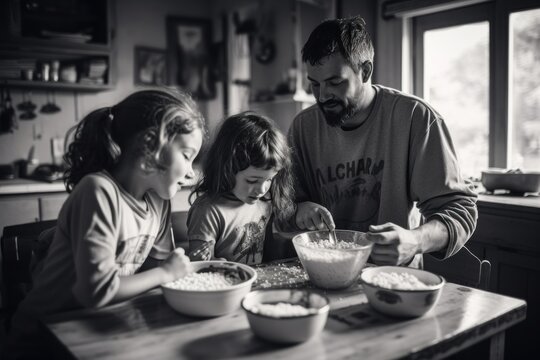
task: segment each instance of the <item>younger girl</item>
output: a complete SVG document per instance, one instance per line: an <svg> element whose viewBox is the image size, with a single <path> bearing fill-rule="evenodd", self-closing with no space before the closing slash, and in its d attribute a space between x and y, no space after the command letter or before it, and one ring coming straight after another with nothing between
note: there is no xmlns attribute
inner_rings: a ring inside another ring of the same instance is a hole
<svg viewBox="0 0 540 360"><path fill-rule="evenodd" d="M260 263L262 259L266 228L273 214L280 229L285 230L294 219L294 206L292 200L292 186L290 153L286 139L271 120L252 112L245 112L227 118L223 123L213 143L205 156L202 178L191 194L198 196L189 211L187 223L188 227L189 251L191 260L205 260L219 258L250 264Z"/></svg>
<svg viewBox="0 0 540 360"><path fill-rule="evenodd" d="M180 248L170 254L173 244L170 235L170 200L187 179L193 176L192 162L199 152L204 136L204 121L193 100L183 93L175 94L156 90L146 90L132 94L115 106L93 111L74 128L74 139L65 158L68 166L65 182L70 195L61 209L55 234L40 272L35 279L33 288L20 305L12 323L13 330L20 335L33 330L34 320L40 316L82 307L99 307L133 297L161 284L184 276L189 270L189 260ZM163 261L160 266L141 272L137 272L148 255Z"/></svg>

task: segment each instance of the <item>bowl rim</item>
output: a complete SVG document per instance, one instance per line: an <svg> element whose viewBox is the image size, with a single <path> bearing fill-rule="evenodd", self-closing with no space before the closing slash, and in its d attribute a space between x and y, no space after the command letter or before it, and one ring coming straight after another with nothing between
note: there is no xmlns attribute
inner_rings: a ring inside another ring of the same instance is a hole
<svg viewBox="0 0 540 360"><path fill-rule="evenodd" d="M366 250L373 247L373 243L368 241L369 243L365 245L358 245L357 243L358 247L348 249L326 248L315 248L305 244L299 243L301 237L308 234L315 233L330 232L327 230L311 230L313 231L308 231L297 234L291 240L294 246L298 246L310 249L320 250L339 251L351 251ZM357 230L339 229L335 229L335 232L344 232L357 233L366 234L366 232L356 231Z"/></svg>
<svg viewBox="0 0 540 360"><path fill-rule="evenodd" d="M517 175L529 175L529 176L533 175L537 176L540 175L540 171L532 170L520 169L519 168L520 172L509 172L507 171L517 170L515 169L490 167L481 171L482 176L483 175L502 175L506 176Z"/></svg>
<svg viewBox="0 0 540 360"><path fill-rule="evenodd" d="M242 298L241 305L242 309L251 315L267 319L297 319L313 317L319 315L329 312L330 308L330 299L326 295L319 291L312 289L302 289L280 288L273 288L271 289L259 289L251 291ZM316 311L305 315L293 316L270 316L254 312L246 307L244 303L249 297L252 297L260 293L275 291L284 291L282 290L291 291L301 291L316 294L323 298L326 304L320 308L316 309Z"/></svg>
<svg viewBox="0 0 540 360"><path fill-rule="evenodd" d="M249 279L222 289L202 290L189 290L177 289L166 285L167 283L160 284L161 289L165 289L169 291L176 291L184 293L202 294L205 293L212 293L229 292L229 291L245 287L247 285L251 285L257 278L257 272L254 268L249 265L237 262L230 261L226 260L202 260L200 261L194 261L191 263L198 263L202 265L202 263L217 264L221 264L228 263L242 268L252 275Z"/></svg>
<svg viewBox="0 0 540 360"><path fill-rule="evenodd" d="M385 266L365 267L361 272L359 278L362 284L365 284L374 288L383 290L388 291L395 291L409 293L415 293L428 292L441 289L445 285L446 281L444 277L438 274L422 269L414 268L410 268L402 266ZM364 278L365 273L379 270L383 272L388 269L412 269L416 271L428 273L437 277L441 281L437 284L433 285L426 285L427 288L419 289L393 289L380 286L366 280Z"/></svg>

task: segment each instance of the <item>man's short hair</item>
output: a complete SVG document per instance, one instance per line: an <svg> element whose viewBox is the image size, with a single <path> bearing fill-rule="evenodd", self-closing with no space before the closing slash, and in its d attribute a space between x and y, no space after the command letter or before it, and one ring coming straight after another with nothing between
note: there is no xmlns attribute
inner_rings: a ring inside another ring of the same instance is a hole
<svg viewBox="0 0 540 360"><path fill-rule="evenodd" d="M326 20L319 24L312 32L302 49L302 61L313 65L320 64L324 58L337 52L341 54L355 72L358 73L363 63L369 59L373 63L374 54L374 50L371 38L365 27L365 21L361 16L350 17L350 18Z"/></svg>

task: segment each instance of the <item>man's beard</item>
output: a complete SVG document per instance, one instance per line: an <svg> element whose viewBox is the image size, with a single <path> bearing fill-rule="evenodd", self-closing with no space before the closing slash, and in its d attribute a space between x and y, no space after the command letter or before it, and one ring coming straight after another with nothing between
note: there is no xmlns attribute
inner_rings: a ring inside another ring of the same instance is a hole
<svg viewBox="0 0 540 360"><path fill-rule="evenodd" d="M321 110L324 115L326 121L329 126L336 127L340 127L344 126L348 119L355 115L357 111L357 107L352 104L346 105L343 101L339 100L330 100L325 103L321 103L317 100L317 104ZM324 104L329 104L332 103L336 103L340 105L342 110L337 112L333 112L325 110Z"/></svg>

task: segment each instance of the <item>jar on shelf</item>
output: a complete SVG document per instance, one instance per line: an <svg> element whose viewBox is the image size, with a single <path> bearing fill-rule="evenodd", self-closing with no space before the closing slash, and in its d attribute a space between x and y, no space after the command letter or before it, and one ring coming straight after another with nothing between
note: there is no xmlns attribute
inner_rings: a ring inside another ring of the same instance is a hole
<svg viewBox="0 0 540 360"><path fill-rule="evenodd" d="M49 80L54 82L58 82L59 80L59 76L60 62L57 60L55 60L51 62L51 64L49 74Z"/></svg>

